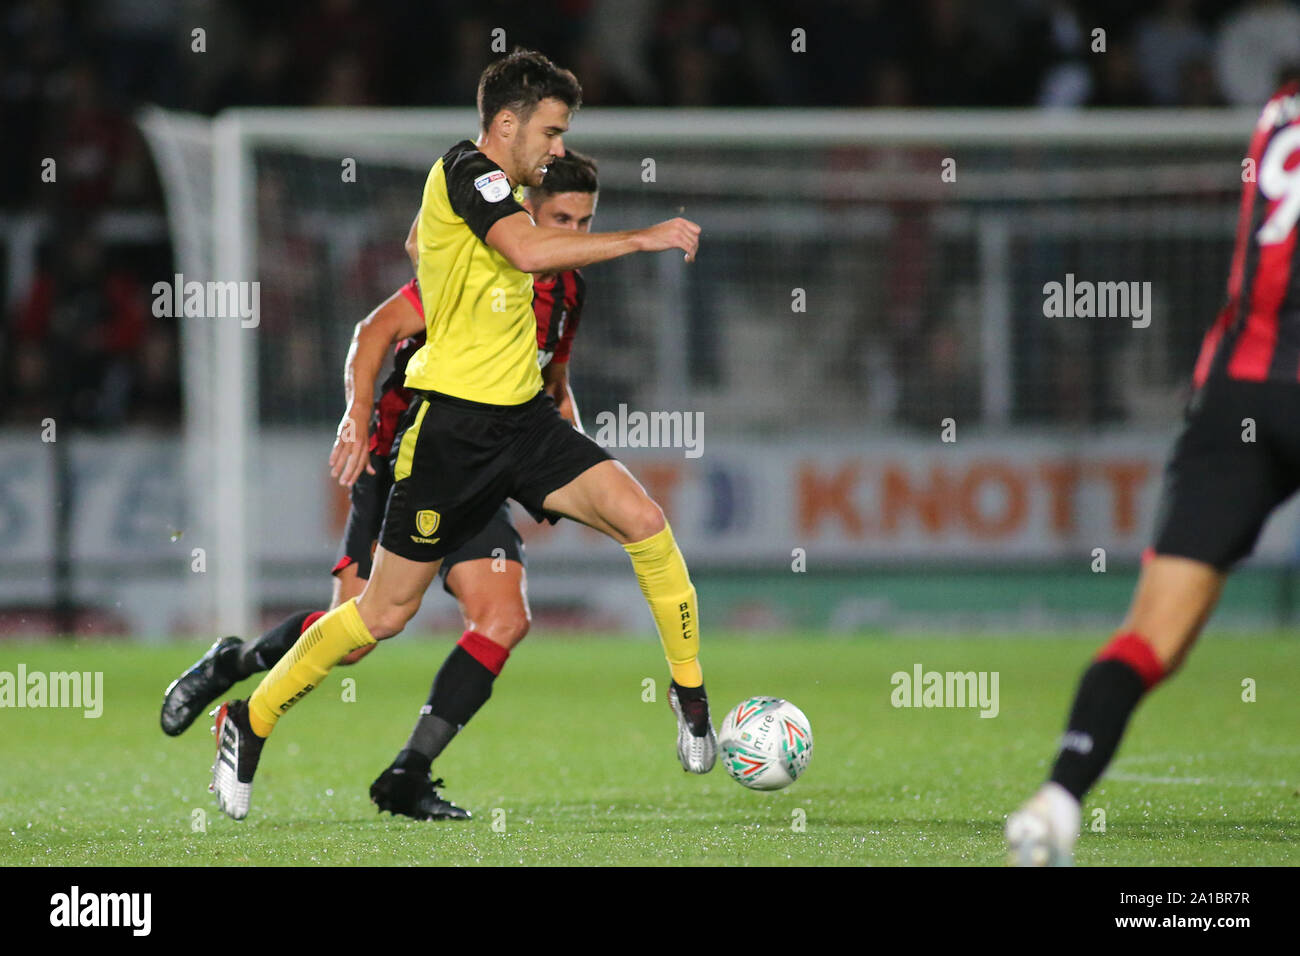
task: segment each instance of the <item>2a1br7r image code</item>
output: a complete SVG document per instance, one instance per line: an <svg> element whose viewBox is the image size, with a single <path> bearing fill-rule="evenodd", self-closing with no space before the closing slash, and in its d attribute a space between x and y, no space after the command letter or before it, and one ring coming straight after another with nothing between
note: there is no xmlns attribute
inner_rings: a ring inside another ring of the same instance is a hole
<svg viewBox="0 0 1300 956"><path fill-rule="evenodd" d="M1238 891L1164 891L1155 893L1140 893L1120 892L1120 903L1128 905L1143 905L1151 907L1158 905L1196 904L1250 904L1250 892Z"/></svg>

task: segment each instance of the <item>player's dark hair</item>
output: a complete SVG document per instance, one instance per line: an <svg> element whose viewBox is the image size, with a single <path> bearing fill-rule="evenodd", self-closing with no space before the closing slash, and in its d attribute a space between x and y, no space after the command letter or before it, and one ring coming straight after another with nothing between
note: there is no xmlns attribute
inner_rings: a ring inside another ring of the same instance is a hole
<svg viewBox="0 0 1300 956"><path fill-rule="evenodd" d="M522 121L526 122L541 101L548 98L558 99L572 110L578 109L581 104L581 86L572 72L558 67L542 53L517 48L514 52L492 63L481 74L477 94L477 102L482 130L486 131L494 118L503 109L511 109Z"/></svg>
<svg viewBox="0 0 1300 956"><path fill-rule="evenodd" d="M595 193L599 190L597 164L592 158L570 148L566 150L566 155L562 158L551 160L541 185L527 188L527 197L541 203L551 196L569 192Z"/></svg>

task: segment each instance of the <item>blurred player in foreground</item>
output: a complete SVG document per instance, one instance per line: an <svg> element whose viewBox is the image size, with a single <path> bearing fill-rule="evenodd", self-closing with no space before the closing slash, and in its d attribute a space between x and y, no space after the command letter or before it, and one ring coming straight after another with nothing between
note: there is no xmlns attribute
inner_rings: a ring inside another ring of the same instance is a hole
<svg viewBox="0 0 1300 956"><path fill-rule="evenodd" d="M685 562L660 508L620 463L565 421L544 389L537 363L532 273L556 273L638 252L680 250L693 262L700 227L680 218L639 230L597 234L536 225L520 203L523 186L541 185L550 161L564 156L563 136L582 95L575 77L537 53L518 51L491 64L481 76L478 94L481 137L455 144L434 164L427 179L417 227L418 273L428 341L408 363L405 385L415 393L392 459L394 481L369 583L359 598L344 603L311 625L248 698L223 705L217 715L218 754L212 778L220 809L237 820L247 816L260 751L279 718L352 652L399 633L415 613L444 558L480 531L509 497L534 512L570 517L617 539L628 552L673 674L668 697L678 719L677 751L684 769L701 774L713 768L717 747L698 657L698 606ZM507 655L487 640L468 647L446 680L465 695L465 706L482 704Z"/></svg>
<svg viewBox="0 0 1300 956"><path fill-rule="evenodd" d="M1259 118L1247 154L1258 176L1244 183L1227 302L1205 337L1194 373L1195 391L1165 473L1153 552L1143 566L1128 617L1083 675L1049 780L1006 824L1012 865L1068 865L1079 831L1081 801L1110 763L1133 711L1146 693L1179 668L1213 610L1231 567L1251 553L1268 516L1300 487L1300 280L1297 271L1297 219L1300 214L1300 70L1289 70ZM1248 438L1243 431L1249 419L1258 430Z"/></svg>
<svg viewBox="0 0 1300 956"><path fill-rule="evenodd" d="M444 588L458 600L467 629L437 678L406 747L371 786L371 799L382 809L419 819L468 818L468 813L438 795L442 780L430 780L430 765L483 702L472 695L469 700L443 676L456 672L458 659L486 640L496 646L487 653L508 653L528 634L529 625L523 545L505 503L479 533L444 559L440 572ZM332 474L351 489L351 507L334 576L332 609L360 594L366 585L392 479L388 460L400 418L413 399L403 385L407 362L425 341L425 321L417 283L413 279L356 327L345 369L346 409L330 459ZM232 684L273 667L309 626L326 613L303 611L291 616L254 641L245 643L236 637L223 638L166 690L160 723L166 733L178 736ZM563 417L575 428L582 428L569 380L569 363L585 300L585 282L579 270L533 276L533 310L536 318L537 358L545 388ZM539 225L589 232L598 199L597 167L593 161L571 149L563 159L553 160L541 185L527 189L524 207ZM386 350L395 343L394 366L372 408L369 402ZM341 663L352 663L377 646L373 644L349 654Z"/></svg>

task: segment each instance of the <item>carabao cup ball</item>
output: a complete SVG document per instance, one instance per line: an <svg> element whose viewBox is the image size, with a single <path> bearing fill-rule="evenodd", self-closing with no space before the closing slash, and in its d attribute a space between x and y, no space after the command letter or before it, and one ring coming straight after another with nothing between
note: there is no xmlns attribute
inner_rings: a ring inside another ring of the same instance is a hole
<svg viewBox="0 0 1300 956"><path fill-rule="evenodd" d="M740 703L727 714L719 733L719 741L724 766L731 777L745 787L756 790L778 790L794 782L808 766L813 752L813 738L810 723L800 709L786 700L773 697L752 697Z"/></svg>

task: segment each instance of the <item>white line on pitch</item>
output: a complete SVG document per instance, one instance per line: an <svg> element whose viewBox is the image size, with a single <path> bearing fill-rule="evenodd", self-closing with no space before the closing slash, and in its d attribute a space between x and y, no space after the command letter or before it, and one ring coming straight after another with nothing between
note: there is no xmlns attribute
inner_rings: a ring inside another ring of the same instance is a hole
<svg viewBox="0 0 1300 956"><path fill-rule="evenodd" d="M1107 773L1104 779L1122 782L1144 783L1148 784L1195 785L1213 784L1218 785L1269 788L1291 786L1285 781L1270 782L1268 781L1234 780L1198 777L1182 777L1158 776L1120 772Z"/></svg>

